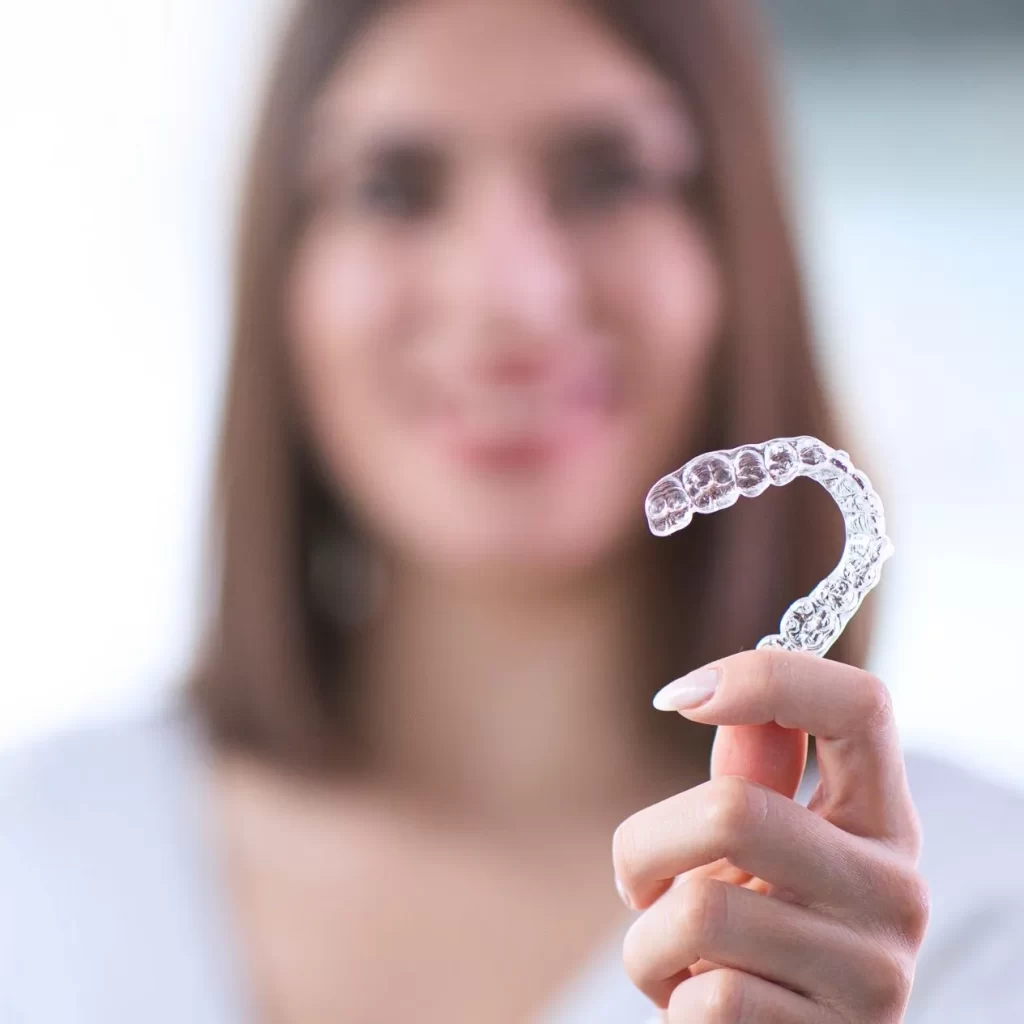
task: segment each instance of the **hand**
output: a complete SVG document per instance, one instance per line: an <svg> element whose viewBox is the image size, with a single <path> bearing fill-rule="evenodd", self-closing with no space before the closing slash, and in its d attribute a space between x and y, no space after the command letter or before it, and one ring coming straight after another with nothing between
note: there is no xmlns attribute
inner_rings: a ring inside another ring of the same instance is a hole
<svg viewBox="0 0 1024 1024"><path fill-rule="evenodd" d="M902 1020L929 914L927 887L916 869L921 845L920 823L909 792L888 690L878 679L861 670L805 654L760 649L717 661L718 688L703 704L679 712L692 720L719 726L711 759L711 780L631 815L616 831L613 844L614 871L624 899L642 913L624 940L624 960L631 979L663 1012L662 1019L675 1024L893 1024ZM807 808L793 800L806 764L808 732L815 736L820 780Z"/></svg>

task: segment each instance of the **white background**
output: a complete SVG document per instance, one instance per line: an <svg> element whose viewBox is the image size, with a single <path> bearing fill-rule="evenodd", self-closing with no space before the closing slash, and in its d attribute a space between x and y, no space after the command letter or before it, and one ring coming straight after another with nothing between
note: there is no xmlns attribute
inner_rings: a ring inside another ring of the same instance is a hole
<svg viewBox="0 0 1024 1024"><path fill-rule="evenodd" d="M122 712L175 686L196 638L202 529L225 358L229 246L239 164L280 0L62 0L0 7L0 90L5 99L0 152L0 482L0 748L94 717ZM887 565L874 667L892 687L905 743L952 756L988 775L1024 785L1024 668L1017 640L1022 628L1020 510L1024 505L1024 122L1024 45L971 45L790 51L784 64L795 199L827 364L886 502L897 553Z"/></svg>

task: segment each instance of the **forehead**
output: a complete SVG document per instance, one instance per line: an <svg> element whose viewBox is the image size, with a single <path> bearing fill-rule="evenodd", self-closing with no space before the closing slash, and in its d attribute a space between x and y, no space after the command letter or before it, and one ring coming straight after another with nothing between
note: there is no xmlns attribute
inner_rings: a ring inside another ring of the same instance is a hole
<svg viewBox="0 0 1024 1024"><path fill-rule="evenodd" d="M313 117L317 127L345 124L346 130L372 129L382 124L412 122L473 133L480 136L534 131L540 124L565 117L614 109L629 117L673 127L687 126L682 103L672 86L639 54L583 5L565 0L414 0L397 4L375 18L351 46L323 90Z"/></svg>

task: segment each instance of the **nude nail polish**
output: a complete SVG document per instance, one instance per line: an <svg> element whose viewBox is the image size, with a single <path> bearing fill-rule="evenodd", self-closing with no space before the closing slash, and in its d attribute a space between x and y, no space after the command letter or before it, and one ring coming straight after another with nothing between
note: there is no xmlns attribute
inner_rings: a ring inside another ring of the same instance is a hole
<svg viewBox="0 0 1024 1024"><path fill-rule="evenodd" d="M721 674L716 666L708 666L696 670L666 685L653 697L653 705L656 709L666 711L677 711L693 708L708 701L716 692Z"/></svg>

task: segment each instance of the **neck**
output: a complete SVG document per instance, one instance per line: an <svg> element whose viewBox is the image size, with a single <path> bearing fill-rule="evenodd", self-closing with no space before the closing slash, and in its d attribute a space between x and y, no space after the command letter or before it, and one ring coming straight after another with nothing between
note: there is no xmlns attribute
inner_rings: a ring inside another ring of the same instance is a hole
<svg viewBox="0 0 1024 1024"><path fill-rule="evenodd" d="M653 642L656 593L649 567L636 564L612 566L569 583L513 588L404 570L395 572L373 625L357 644L355 655L362 697L359 713L373 777L451 812L513 823L563 815L571 806L574 818L624 816L648 801L694 783L707 770L708 742L706 731L679 720L676 744L693 744L692 778L678 757L666 758L665 745L654 742L652 695L665 681L656 674L663 661Z"/></svg>

